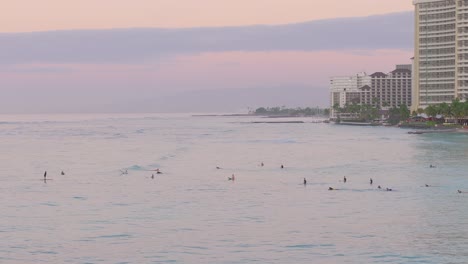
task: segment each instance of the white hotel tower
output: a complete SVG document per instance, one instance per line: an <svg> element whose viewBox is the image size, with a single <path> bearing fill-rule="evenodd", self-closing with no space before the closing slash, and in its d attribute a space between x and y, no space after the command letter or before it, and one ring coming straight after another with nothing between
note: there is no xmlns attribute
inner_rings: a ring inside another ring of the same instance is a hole
<svg viewBox="0 0 468 264"><path fill-rule="evenodd" d="M468 97L468 0L414 0L415 10L415 52L413 76L414 76L413 93L413 105L412 109L423 108L432 104L438 104L444 102L450 102L457 97L465 101Z"/></svg>

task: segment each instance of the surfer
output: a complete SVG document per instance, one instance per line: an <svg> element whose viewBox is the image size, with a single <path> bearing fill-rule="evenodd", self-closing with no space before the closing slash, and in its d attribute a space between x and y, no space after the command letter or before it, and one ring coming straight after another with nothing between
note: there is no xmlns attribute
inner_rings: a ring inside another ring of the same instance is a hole
<svg viewBox="0 0 468 264"><path fill-rule="evenodd" d="M62 170L61 175L65 175L64 170L63 172Z"/></svg>
<svg viewBox="0 0 468 264"><path fill-rule="evenodd" d="M215 168L218 169L218 170L222 168L218 166Z"/></svg>
<svg viewBox="0 0 468 264"><path fill-rule="evenodd" d="M47 171L45 171L44 174L44 180L46 180L47 175Z"/></svg>
<svg viewBox="0 0 468 264"><path fill-rule="evenodd" d="M371 177L370 181L370 185L373 185L373 179Z"/></svg>
<svg viewBox="0 0 468 264"><path fill-rule="evenodd" d="M392 189L388 188L386 188L386 191L394 191Z"/></svg>
<svg viewBox="0 0 468 264"><path fill-rule="evenodd" d="M232 177L228 177L228 181L235 181L235 176L236 175L232 174Z"/></svg>
<svg viewBox="0 0 468 264"><path fill-rule="evenodd" d="M460 190L458 190L458 192L459 194L464 193Z"/></svg>
<svg viewBox="0 0 468 264"><path fill-rule="evenodd" d="M281 165L281 169L284 169L284 165Z"/></svg>
<svg viewBox="0 0 468 264"><path fill-rule="evenodd" d="M304 178L303 183L305 185L307 185L307 181L306 178Z"/></svg>
<svg viewBox="0 0 468 264"><path fill-rule="evenodd" d="M329 186L328 190L331 191L336 190L334 188L330 187Z"/></svg>
<svg viewBox="0 0 468 264"><path fill-rule="evenodd" d="M425 187L431 187L427 184L425 184Z"/></svg>
<svg viewBox="0 0 468 264"><path fill-rule="evenodd" d="M378 189L382 189L380 185L379 184Z"/></svg>
<svg viewBox="0 0 468 264"><path fill-rule="evenodd" d="M154 174L152 174L151 179L154 179Z"/></svg>
<svg viewBox="0 0 468 264"><path fill-rule="evenodd" d="M264 163L262 161L261 163L261 167L264 167Z"/></svg>
<svg viewBox="0 0 468 264"><path fill-rule="evenodd" d="M345 184L347 181L347 180L346 176L344 176L343 181Z"/></svg>

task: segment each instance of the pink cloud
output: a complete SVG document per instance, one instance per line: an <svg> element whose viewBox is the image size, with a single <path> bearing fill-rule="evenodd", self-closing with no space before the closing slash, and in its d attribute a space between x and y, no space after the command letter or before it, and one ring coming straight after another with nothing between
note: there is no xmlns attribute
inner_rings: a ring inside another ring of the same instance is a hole
<svg viewBox="0 0 468 264"><path fill-rule="evenodd" d="M0 67L0 87L2 87L2 96L0 100L0 110L6 112L22 112L29 113L38 111L53 112L70 112L94 111L98 112L119 111L123 112L130 111L127 107L134 107L144 100L161 99L166 96L183 94L195 91L210 90L226 91L226 94L236 94L236 89L262 89L267 92L269 88L276 90L301 87L306 89L310 86L310 94L317 105L327 105L329 77L335 75L350 75L362 71L372 72L377 71L391 72L395 64L410 63L411 53L407 51L389 50L380 50L371 52L359 51L287 52L242 52L210 53L188 56L180 56L155 63L126 65L126 64L39 64L8 66ZM177 103L170 103L171 109L177 110ZM302 98L297 98L304 102L309 100ZM294 97L289 101L294 105ZM183 102L181 107L187 106Z"/></svg>
<svg viewBox="0 0 468 264"><path fill-rule="evenodd" d="M362 71L372 72L377 71L390 71L394 69L395 64L409 64L412 53L407 51L389 50L379 50L377 51L345 51L341 52L335 51L307 52L243 52L209 53L193 56L179 57L166 66L161 66L154 70L152 79L162 81L175 82L189 89L193 84L220 89L227 86L247 87L251 86L293 83L315 86L328 86L329 76L340 75L350 75Z"/></svg>
<svg viewBox="0 0 468 264"><path fill-rule="evenodd" d="M249 87L291 83L322 87L328 85L329 77L336 75L348 75L363 71L369 72L380 71L391 71L395 64L409 64L412 53L407 51L391 50L379 50L377 51L331 51L309 52L241 52L207 53L189 56L179 56L175 58L161 61L156 64L139 64L129 65L107 64L75 64L29 65L15 66L6 70L0 70L1 83L7 81L19 83L51 84L58 83L80 83L94 89L115 86L130 90L140 89L145 90L175 91L205 89L220 89Z"/></svg>
<svg viewBox="0 0 468 264"><path fill-rule="evenodd" d="M182 1L166 0L82 0L78 1L46 0L37 1L25 0L16 0L14 1L3 1L0 11L0 32L37 31L75 29L120 28L143 27L167 27L171 28L180 27L229 26L260 24L277 24L290 23L329 18L365 16L395 12L410 11L413 7L410 0L355 0L351 1L335 0L318 1L310 0L222 0L186 0Z"/></svg>

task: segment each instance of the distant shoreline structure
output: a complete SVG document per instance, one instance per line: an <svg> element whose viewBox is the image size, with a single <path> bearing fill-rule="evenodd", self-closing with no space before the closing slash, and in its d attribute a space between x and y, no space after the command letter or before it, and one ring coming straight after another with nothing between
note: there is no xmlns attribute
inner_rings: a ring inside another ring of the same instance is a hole
<svg viewBox="0 0 468 264"><path fill-rule="evenodd" d="M350 122L342 121L334 124L341 125L358 126L381 126L381 124L374 123L370 122Z"/></svg>
<svg viewBox="0 0 468 264"><path fill-rule="evenodd" d="M253 116L255 115L249 114L194 114L196 115L192 115L192 117L242 117L247 116L245 117Z"/></svg>
<svg viewBox="0 0 468 264"><path fill-rule="evenodd" d="M290 108L284 106L280 107L260 107L255 110L250 110L245 114L203 114L191 115L194 117L251 117L274 118L291 118L310 117L314 117L329 118L330 111L328 108L312 107L300 108L302 107Z"/></svg>
<svg viewBox="0 0 468 264"><path fill-rule="evenodd" d="M255 122L251 122L249 123L258 124L302 124L306 122L302 121L253 121Z"/></svg>
<svg viewBox="0 0 468 264"><path fill-rule="evenodd" d="M269 118L273 119L288 118L321 118L329 120L327 116L310 116L290 115L267 115L247 114L195 114L197 115L192 115L192 117L250 117Z"/></svg>

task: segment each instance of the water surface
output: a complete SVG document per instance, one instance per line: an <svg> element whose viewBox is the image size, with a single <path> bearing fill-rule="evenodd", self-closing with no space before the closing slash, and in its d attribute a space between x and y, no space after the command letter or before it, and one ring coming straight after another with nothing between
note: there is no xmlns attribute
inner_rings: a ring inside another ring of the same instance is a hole
<svg viewBox="0 0 468 264"><path fill-rule="evenodd" d="M309 123L299 124L250 124L257 118L225 117L191 117L187 115L142 115L126 115L0 116L0 202L2 210L0 217L0 263L7 263L317 263L467 263L468 257L468 194L458 195L457 189L468 191L468 136L449 134L408 135L405 130L379 127L351 127ZM151 175L159 167L163 172L152 180ZM46 169L50 180L45 183L41 179ZM395 190L391 192L378 190L377 185ZM237 175L235 183L226 180L233 174ZM127 169L129 174L121 175L120 170ZM327 191L328 187L335 187L339 191ZM369 178L374 178L374 186L369 185ZM345 184L341 181L345 175L349 181ZM307 178L308 186L302 184L303 178ZM438 167L430 170L429 163Z"/></svg>

